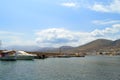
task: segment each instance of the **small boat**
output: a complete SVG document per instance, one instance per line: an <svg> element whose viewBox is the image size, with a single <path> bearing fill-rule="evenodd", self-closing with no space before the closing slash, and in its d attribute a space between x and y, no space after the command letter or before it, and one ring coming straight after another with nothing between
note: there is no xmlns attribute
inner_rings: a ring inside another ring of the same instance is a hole
<svg viewBox="0 0 120 80"><path fill-rule="evenodd" d="M61 58L70 58L72 56L66 55L59 55L56 57Z"/></svg>
<svg viewBox="0 0 120 80"><path fill-rule="evenodd" d="M35 56L24 51L16 51L16 59L19 60L33 60Z"/></svg>
<svg viewBox="0 0 120 80"><path fill-rule="evenodd" d="M0 51L0 60L7 61L15 61L16 59L16 58L15 54L16 56L15 51L10 51L2 50L4 51Z"/></svg>
<svg viewBox="0 0 120 80"><path fill-rule="evenodd" d="M85 57L85 53L75 53L75 57Z"/></svg>

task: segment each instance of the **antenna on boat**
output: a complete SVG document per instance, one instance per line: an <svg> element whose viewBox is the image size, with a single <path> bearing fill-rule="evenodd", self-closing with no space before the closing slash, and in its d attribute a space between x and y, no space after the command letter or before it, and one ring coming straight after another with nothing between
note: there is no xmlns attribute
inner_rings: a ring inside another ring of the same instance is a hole
<svg viewBox="0 0 120 80"><path fill-rule="evenodd" d="M2 50L2 40L0 40L0 50Z"/></svg>

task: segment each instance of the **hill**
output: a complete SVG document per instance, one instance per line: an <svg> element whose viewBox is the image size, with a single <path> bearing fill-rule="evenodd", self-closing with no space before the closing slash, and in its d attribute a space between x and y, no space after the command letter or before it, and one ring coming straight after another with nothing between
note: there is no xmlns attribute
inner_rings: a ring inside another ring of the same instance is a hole
<svg viewBox="0 0 120 80"><path fill-rule="evenodd" d="M64 53L69 53L67 54L73 53L80 52L84 53L82 52L90 54L94 52L109 52L109 53L113 52L111 53L115 52L119 52L120 54L120 39L114 41L106 39L99 39L95 40L86 44L85 44L81 46L76 47L68 46L62 46L58 48L48 47L43 48L36 46L11 46L4 48L6 49L10 50L8 49L21 50L30 51L41 52L56 53L61 53L59 52Z"/></svg>
<svg viewBox="0 0 120 80"><path fill-rule="evenodd" d="M120 39L113 41L111 45L112 47L116 48L120 47Z"/></svg>
<svg viewBox="0 0 120 80"><path fill-rule="evenodd" d="M91 42L84 45L78 47L79 50L91 51L96 50L102 49L107 47L111 46L111 44L113 41L105 39L98 39L96 40Z"/></svg>
<svg viewBox="0 0 120 80"><path fill-rule="evenodd" d="M69 52L74 52L72 53L79 52L90 54L97 54L98 51L99 53L102 52L106 52L106 54L114 54L112 53L116 54L120 54L120 39L114 41L105 39L99 39L95 40L84 45L80 46L68 51Z"/></svg>

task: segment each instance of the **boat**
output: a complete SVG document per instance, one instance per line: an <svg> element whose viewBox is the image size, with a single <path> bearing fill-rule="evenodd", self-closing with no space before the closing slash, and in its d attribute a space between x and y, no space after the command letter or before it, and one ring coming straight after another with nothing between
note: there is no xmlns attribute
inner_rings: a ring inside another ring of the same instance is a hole
<svg viewBox="0 0 120 80"><path fill-rule="evenodd" d="M75 57L85 57L85 53L75 53Z"/></svg>
<svg viewBox="0 0 120 80"><path fill-rule="evenodd" d="M15 51L11 51L3 50L4 51L0 51L0 60L7 61L16 61L16 56Z"/></svg>
<svg viewBox="0 0 120 80"><path fill-rule="evenodd" d="M58 58L70 58L72 56L68 55L57 55Z"/></svg>
<svg viewBox="0 0 120 80"><path fill-rule="evenodd" d="M33 60L35 56L24 51L16 51L16 59L19 60Z"/></svg>

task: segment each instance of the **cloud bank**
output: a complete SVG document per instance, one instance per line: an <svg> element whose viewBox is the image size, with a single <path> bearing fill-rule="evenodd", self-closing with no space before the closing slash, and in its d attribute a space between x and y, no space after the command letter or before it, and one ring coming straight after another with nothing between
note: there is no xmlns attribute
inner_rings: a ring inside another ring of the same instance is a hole
<svg viewBox="0 0 120 80"><path fill-rule="evenodd" d="M120 24L115 24L110 27L106 28L102 30L99 30L97 29L90 32L75 32L62 28L53 28L39 31L35 34L37 35L36 42L37 42L39 46L46 47L50 46L55 47L66 45L74 46L78 46L84 44L93 40L101 38L110 39L114 40L120 38L119 34L120 32Z"/></svg>

